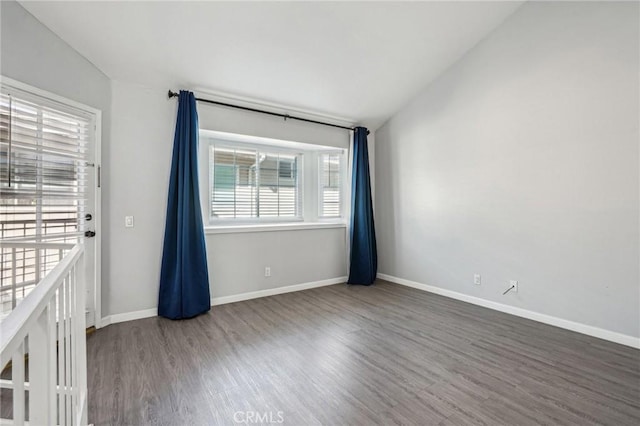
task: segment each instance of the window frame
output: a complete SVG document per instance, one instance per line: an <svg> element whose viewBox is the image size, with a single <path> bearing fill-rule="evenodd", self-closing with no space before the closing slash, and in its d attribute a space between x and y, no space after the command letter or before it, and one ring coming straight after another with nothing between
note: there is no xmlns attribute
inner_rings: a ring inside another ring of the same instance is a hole
<svg viewBox="0 0 640 426"><path fill-rule="evenodd" d="M245 228L249 232L268 231L274 229L308 229L315 226L322 227L346 227L345 216L346 171L347 149L336 147L277 140L252 136L219 132L201 128L199 132L200 139L199 156L199 177L202 215L205 229L210 233L229 232L234 230L242 232ZM300 215L296 217L217 218L211 216L211 190L213 169L211 165L210 152L212 146L221 147L228 149L249 149L267 153L297 155L299 159L298 183L300 196ZM340 217L320 217L320 154L328 153L342 155L341 162L341 196Z"/></svg>

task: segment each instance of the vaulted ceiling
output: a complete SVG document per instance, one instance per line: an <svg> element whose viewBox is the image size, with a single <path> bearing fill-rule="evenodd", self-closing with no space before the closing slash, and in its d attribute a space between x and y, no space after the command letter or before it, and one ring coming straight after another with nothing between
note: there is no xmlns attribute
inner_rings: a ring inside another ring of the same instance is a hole
<svg viewBox="0 0 640 426"><path fill-rule="evenodd" d="M184 88L225 93L241 97L284 105L364 124L375 129L509 16L522 2L220 2L54 2L20 2L26 9L111 78L162 88Z"/></svg>

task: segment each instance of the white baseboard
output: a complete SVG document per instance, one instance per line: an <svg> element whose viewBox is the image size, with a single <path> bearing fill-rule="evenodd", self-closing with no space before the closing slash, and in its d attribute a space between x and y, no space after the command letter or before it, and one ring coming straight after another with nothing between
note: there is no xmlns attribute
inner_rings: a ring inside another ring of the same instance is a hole
<svg viewBox="0 0 640 426"><path fill-rule="evenodd" d="M101 327L103 327L112 324L129 321L151 317L157 316L157 308L152 308L143 310L124 313L110 315L102 318Z"/></svg>
<svg viewBox="0 0 640 426"><path fill-rule="evenodd" d="M476 305L554 326L613 342L640 349L640 339L632 336L580 323L575 322L552 316L504 304L457 292L408 280L385 274L378 273L377 277L383 280L429 292Z"/></svg>
<svg viewBox="0 0 640 426"><path fill-rule="evenodd" d="M219 305L275 295L305 290L325 286L344 283L348 280L346 276L336 278L299 284L237 294L229 296L215 297L211 299L211 306L215 306ZM110 315L102 318L101 328L111 324L157 316L157 308Z"/></svg>
<svg viewBox="0 0 640 426"><path fill-rule="evenodd" d="M215 297L211 299L211 306L226 304L247 300L298 291L325 286L343 283L347 282L347 276L318 281L275 288L243 293L235 295L219 297Z"/></svg>

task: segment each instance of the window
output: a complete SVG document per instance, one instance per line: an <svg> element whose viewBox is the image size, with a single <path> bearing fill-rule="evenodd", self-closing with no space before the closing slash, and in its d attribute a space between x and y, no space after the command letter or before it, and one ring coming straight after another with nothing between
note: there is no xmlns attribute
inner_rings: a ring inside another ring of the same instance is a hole
<svg viewBox="0 0 640 426"><path fill-rule="evenodd" d="M342 184L341 179L342 173L342 169L341 165L342 155L338 153L319 154L319 170L320 192L320 208L319 217L333 218L341 216L342 198Z"/></svg>
<svg viewBox="0 0 640 426"><path fill-rule="evenodd" d="M218 226L271 222L339 222L344 215L342 206L344 150L323 146L201 130L200 139L201 194L205 223Z"/></svg>
<svg viewBox="0 0 640 426"><path fill-rule="evenodd" d="M301 203L302 194L299 176L299 166L302 154L291 152L270 152L266 150L228 146L210 143L210 218L220 219L283 218L295 219L302 217Z"/></svg>

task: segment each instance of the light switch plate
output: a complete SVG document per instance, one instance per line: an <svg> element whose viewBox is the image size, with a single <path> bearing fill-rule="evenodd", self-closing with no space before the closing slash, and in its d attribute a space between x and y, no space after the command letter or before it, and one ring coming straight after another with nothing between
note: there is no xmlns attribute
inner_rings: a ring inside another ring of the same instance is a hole
<svg viewBox="0 0 640 426"><path fill-rule="evenodd" d="M130 228L134 227L134 216L126 216L125 219L125 227L129 227Z"/></svg>

